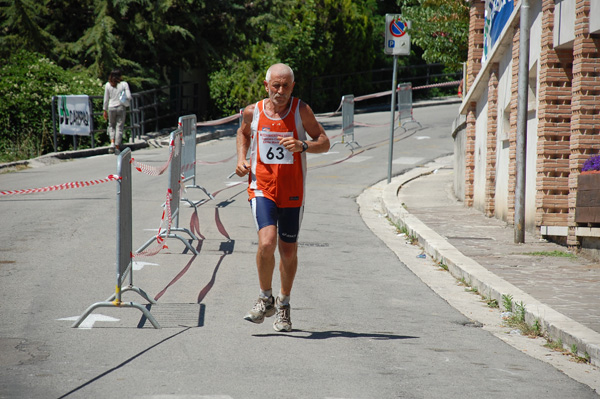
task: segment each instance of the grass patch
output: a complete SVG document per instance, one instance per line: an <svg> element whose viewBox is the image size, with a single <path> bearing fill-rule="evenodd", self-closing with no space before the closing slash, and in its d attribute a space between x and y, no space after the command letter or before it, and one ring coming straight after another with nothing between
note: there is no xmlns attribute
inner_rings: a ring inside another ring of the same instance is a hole
<svg viewBox="0 0 600 399"><path fill-rule="evenodd" d="M499 308L499 305L497 300L495 299L485 297L484 299L488 307L493 308Z"/></svg>
<svg viewBox="0 0 600 399"><path fill-rule="evenodd" d="M523 302L515 303L512 295L504 294L502 297L504 309L508 312L510 312L508 316L503 318L507 326L520 330L522 335L533 337L543 337L544 334L540 320L537 318L531 326L526 321L526 307Z"/></svg>
<svg viewBox="0 0 600 399"><path fill-rule="evenodd" d="M511 312L513 307L513 296L509 294L503 294L502 297L504 309Z"/></svg>
<svg viewBox="0 0 600 399"><path fill-rule="evenodd" d="M546 251L534 252L524 253L524 255L538 256L555 257L569 258L573 259L578 257L575 254L568 252L557 250L553 250L555 251Z"/></svg>
<svg viewBox="0 0 600 399"><path fill-rule="evenodd" d="M402 225L397 224L399 223L393 223L390 219L390 223L396 228L396 232L399 234L404 234L411 244L414 245L418 244L418 238L408 230L406 226Z"/></svg>
<svg viewBox="0 0 600 399"><path fill-rule="evenodd" d="M580 363L590 363L591 361L589 353L585 352L583 357L578 355L578 349L576 344L571 345L570 351L565 348L561 338L555 341L548 338L547 342L544 346L554 351L559 352L565 355L572 357L573 361Z"/></svg>

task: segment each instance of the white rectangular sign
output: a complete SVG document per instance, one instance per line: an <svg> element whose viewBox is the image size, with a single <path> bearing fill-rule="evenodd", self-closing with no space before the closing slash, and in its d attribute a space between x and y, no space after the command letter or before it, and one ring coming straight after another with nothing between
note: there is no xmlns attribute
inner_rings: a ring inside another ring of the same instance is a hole
<svg viewBox="0 0 600 399"><path fill-rule="evenodd" d="M401 15L391 14L386 14L385 33L385 54L396 55L410 55L410 36L407 31L409 30L411 24L402 19Z"/></svg>
<svg viewBox="0 0 600 399"><path fill-rule="evenodd" d="M92 125L92 113L90 107L89 95L67 95L58 97L59 121L59 127L60 134L69 135L89 136L93 128Z"/></svg>

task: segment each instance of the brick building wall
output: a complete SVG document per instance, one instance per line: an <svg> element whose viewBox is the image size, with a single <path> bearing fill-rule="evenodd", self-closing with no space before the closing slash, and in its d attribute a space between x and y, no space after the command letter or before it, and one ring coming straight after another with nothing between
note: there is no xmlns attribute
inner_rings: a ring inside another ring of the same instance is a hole
<svg viewBox="0 0 600 399"><path fill-rule="evenodd" d="M465 184L464 191L465 189L464 197L465 195L464 204L469 207L473 206L474 194L475 161L476 125L476 110L477 106L476 102L472 102L468 109L466 118L465 151Z"/></svg>
<svg viewBox="0 0 600 399"><path fill-rule="evenodd" d="M484 1L476 0L470 2L470 17L468 50L467 73L467 92L470 88L474 80L481 69L481 61L483 54L484 43L485 3Z"/></svg>
<svg viewBox="0 0 600 399"><path fill-rule="evenodd" d="M511 85L511 96L510 107L511 111L510 115L509 148L508 193L507 208L507 221L514 221L515 211L516 172L516 157L517 125L518 86L519 58L519 53L520 49L519 45L520 31L518 25L514 30L513 36L512 55L513 60L511 74L512 74Z"/></svg>
<svg viewBox="0 0 600 399"><path fill-rule="evenodd" d="M575 38L573 48L573 59L572 98L571 107L572 113L570 129L571 133L568 184L569 189L568 202L569 213L568 218L569 233L566 245L575 246L579 245L575 232L575 208L577 193L577 179L583 164L590 156L600 152L600 115L597 110L600 103L600 60L598 56L600 52L600 38L589 35L590 0L577 0L576 5Z"/></svg>
<svg viewBox="0 0 600 399"><path fill-rule="evenodd" d="M495 204L496 162L497 160L496 151L498 127L498 95L499 73L499 63L494 63L491 67L490 76L488 84L488 113L487 127L488 131L487 136L486 166L485 209L486 216L493 217L495 210Z"/></svg>
<svg viewBox="0 0 600 399"><path fill-rule="evenodd" d="M481 61L483 54L484 43L485 1L475 0L470 3L469 45L467 67L467 91L470 89L477 75L481 69ZM465 206L473 206L474 188L475 148L475 139L476 103L470 104L467 116L467 125L465 141L465 148L466 152L465 157Z"/></svg>
<svg viewBox="0 0 600 399"><path fill-rule="evenodd" d="M539 73L539 93L537 169L536 225L555 226L566 226L569 212L568 203L569 189L568 184L570 144L572 53L571 49L559 50L555 49L553 40L554 14L555 5L554 0L543 0L542 7L542 34Z"/></svg>
<svg viewBox="0 0 600 399"><path fill-rule="evenodd" d="M536 56L534 64L530 65L532 77L537 75L537 86L533 83L529 89L536 90L537 100L536 121L537 131L532 132L537 140L535 173L536 182L526 181L527 185L535 184L535 226L559 226L552 231L561 235L568 228L567 244L572 247L578 245L575 220L577 191L577 181L583 162L593 155L600 153L600 57L600 33L589 34L591 0L575 0L574 41L562 42L560 48L555 48L554 38L555 20L555 0L529 0L534 2L539 13L530 17L541 35L531 39L532 51ZM513 19L512 26L503 38L506 51L511 51L512 60L511 69L505 72L499 72L497 61L505 55L496 52L488 65L481 65L483 43L484 1L475 0L470 2L471 12L467 85L471 91L460 111L466 115L465 146L465 205L473 207L474 164L475 138L487 135L485 183L485 214L492 217L499 199L495 190L497 184L506 184L508 193L506 198L507 220L514 221L516 172L516 145L520 32L518 18ZM502 171L509 176L501 182L496 181L501 175L496 172L498 152L498 115L503 111L498 108L498 82L507 78L500 73L510 73L510 109L508 139L508 168ZM477 109L487 109L487 113L478 116L487 119L487 131L477 131ZM485 75L478 79L480 87L473 91L472 85L480 72ZM487 108L483 108L480 102L487 97ZM480 94L483 89L487 92L487 96ZM512 39L512 46L505 45Z"/></svg>

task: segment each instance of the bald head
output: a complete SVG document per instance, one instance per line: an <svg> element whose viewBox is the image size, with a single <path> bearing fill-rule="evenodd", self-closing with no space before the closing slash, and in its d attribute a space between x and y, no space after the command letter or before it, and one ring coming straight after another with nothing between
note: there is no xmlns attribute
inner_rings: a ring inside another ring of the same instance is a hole
<svg viewBox="0 0 600 399"><path fill-rule="evenodd" d="M294 82L294 74L292 69L287 65L282 63L278 63L271 66L267 71L265 79L267 83L269 83L272 75L283 76L289 76L291 77L291 81Z"/></svg>

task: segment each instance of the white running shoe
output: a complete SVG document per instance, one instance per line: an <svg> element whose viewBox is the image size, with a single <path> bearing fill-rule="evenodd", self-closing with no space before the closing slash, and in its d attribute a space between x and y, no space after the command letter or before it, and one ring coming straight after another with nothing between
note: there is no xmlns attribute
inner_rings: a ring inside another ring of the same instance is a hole
<svg viewBox="0 0 600 399"><path fill-rule="evenodd" d="M276 300L276 307L277 311L276 318L273 324L274 329L279 332L283 331L288 332L292 331L292 324L290 315L291 309L290 305L280 305L279 296Z"/></svg>
<svg viewBox="0 0 600 399"><path fill-rule="evenodd" d="M272 295L269 299L265 298L259 297L256 303L252 309L248 313L244 318L246 320L255 323L259 324L263 322L265 317L272 317L275 313L274 298Z"/></svg>

